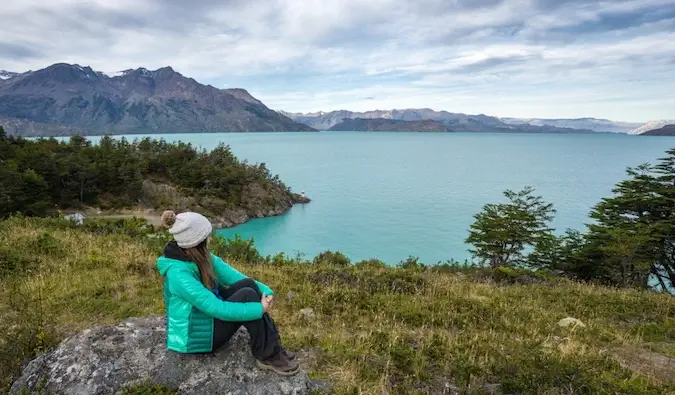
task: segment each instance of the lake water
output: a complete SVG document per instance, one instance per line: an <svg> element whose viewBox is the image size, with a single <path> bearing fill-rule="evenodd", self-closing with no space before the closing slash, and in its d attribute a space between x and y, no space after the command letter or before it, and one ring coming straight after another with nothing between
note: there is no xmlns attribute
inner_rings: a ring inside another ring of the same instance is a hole
<svg viewBox="0 0 675 395"><path fill-rule="evenodd" d="M263 254L282 252L310 257L328 249L341 251L354 260L376 257L391 264L415 255L428 264L450 259L463 260L471 257L465 241L472 218L486 203L504 201L503 191L531 186L558 210L553 224L561 233L566 228L584 229L591 207L603 197L611 196L612 185L625 178L625 167L655 161L675 145L675 138L613 135L457 134L342 132L316 133L196 134L164 135L167 141L182 140L209 149L221 142L229 144L236 155L251 162L263 162L296 192L305 191L312 200L310 204L297 206L282 216L255 220L220 233L228 237L238 234L245 238L253 238ZM125 136L131 140L140 136Z"/></svg>

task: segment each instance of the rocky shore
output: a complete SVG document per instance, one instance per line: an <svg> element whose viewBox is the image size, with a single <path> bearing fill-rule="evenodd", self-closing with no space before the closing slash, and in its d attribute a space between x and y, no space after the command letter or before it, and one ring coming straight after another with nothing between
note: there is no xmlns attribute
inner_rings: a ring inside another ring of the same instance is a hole
<svg viewBox="0 0 675 395"><path fill-rule="evenodd" d="M204 214L212 221L214 228L230 228L244 223L251 219L283 215L296 204L308 204L311 200L307 197L275 186L267 187L257 184L251 184L244 191L246 205L232 207L223 200L209 196L199 197L186 195L171 185L145 180L143 184L143 197L138 206L132 208L120 210L103 210L96 208L88 208L83 212L87 217L117 219L137 217L146 219L152 225L159 226L161 213L166 209L181 211L193 210ZM64 210L65 215L79 210Z"/></svg>

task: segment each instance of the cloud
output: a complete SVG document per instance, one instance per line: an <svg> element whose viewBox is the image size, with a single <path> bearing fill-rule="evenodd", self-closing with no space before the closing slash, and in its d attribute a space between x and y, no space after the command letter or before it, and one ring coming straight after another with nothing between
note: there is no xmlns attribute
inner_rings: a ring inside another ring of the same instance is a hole
<svg viewBox="0 0 675 395"><path fill-rule="evenodd" d="M60 61L89 65L98 70L113 71L143 66L152 69L170 65L185 75L215 86L243 86L271 107L292 111L311 111L344 108L358 109L444 106L445 110L530 117L597 116L641 120L652 118L675 118L675 107L669 98L675 86L675 0L346 0L331 2L316 0L121 0L116 1L26 0L2 5L3 34L0 38L0 69L19 71L41 68Z"/></svg>

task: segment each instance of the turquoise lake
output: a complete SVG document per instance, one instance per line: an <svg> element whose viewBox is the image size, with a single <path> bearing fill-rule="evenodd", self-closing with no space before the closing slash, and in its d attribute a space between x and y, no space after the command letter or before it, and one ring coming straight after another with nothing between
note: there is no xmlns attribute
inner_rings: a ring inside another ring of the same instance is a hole
<svg viewBox="0 0 675 395"><path fill-rule="evenodd" d="M221 142L228 144L237 156L250 162L263 162L296 192L305 191L312 203L296 206L284 216L254 220L234 228L219 231L223 236L252 238L263 254L282 252L310 257L328 249L341 251L354 260L378 258L392 264L414 255L426 263L471 258L465 241L472 218L486 203L504 201L502 191L531 186L558 210L553 225L560 233L566 228L584 229L590 209L603 197L611 196L612 185L625 178L625 167L658 160L668 148L675 147L675 138L614 135L455 134L344 132L315 133L193 134L163 135L167 141L181 140L209 149ZM140 136L124 136L131 140Z"/></svg>

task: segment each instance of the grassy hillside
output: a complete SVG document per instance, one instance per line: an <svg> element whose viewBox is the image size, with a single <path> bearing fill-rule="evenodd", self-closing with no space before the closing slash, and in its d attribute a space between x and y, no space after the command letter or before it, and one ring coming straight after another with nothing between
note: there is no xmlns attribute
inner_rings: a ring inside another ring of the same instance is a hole
<svg viewBox="0 0 675 395"><path fill-rule="evenodd" d="M290 348L301 351L302 362L312 376L327 379L339 394L389 394L442 393L454 387L476 393L491 390L507 393L550 394L656 394L675 393L675 298L664 294L632 290L617 290L506 270L452 269L446 265L427 269L410 259L404 267L386 269L376 260L346 266L342 255L329 252L308 263L280 255L254 264L245 261L262 261L247 242L214 243L215 253L239 258L231 263L240 270L269 284L277 293L274 315ZM60 220L11 218L0 225L0 392L4 392L23 362L72 333L94 325L117 322L127 317L163 313L160 279L153 264L167 238L138 222L93 222L79 228ZM569 316L582 320L587 327L561 328L556 322ZM298 312L304 308L313 308L316 317L308 319Z"/></svg>

